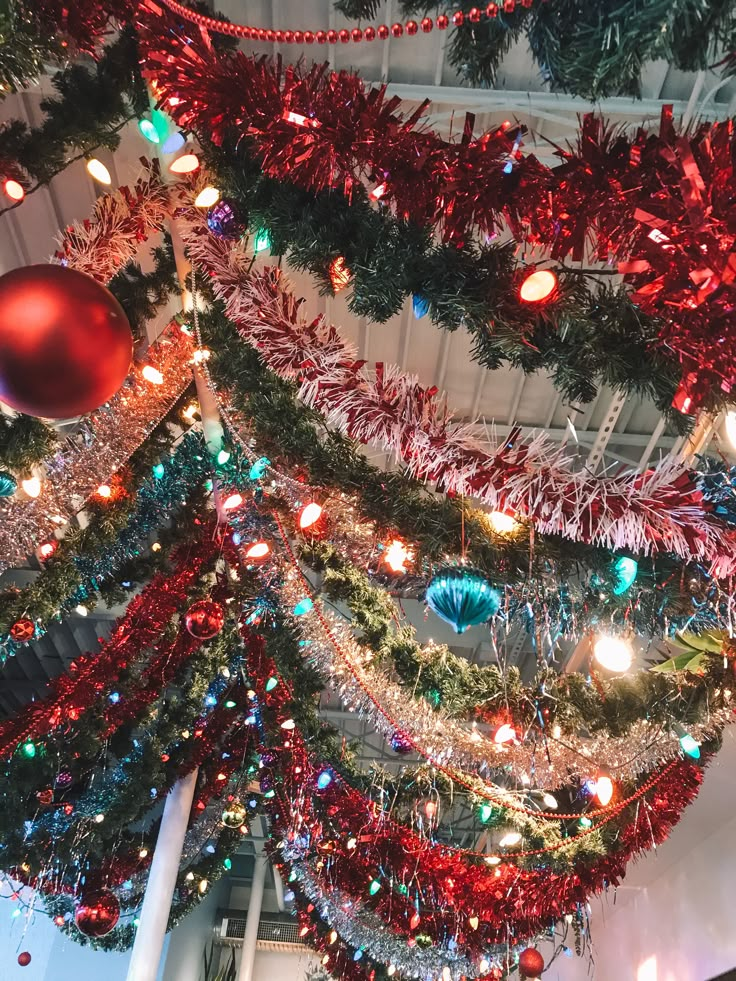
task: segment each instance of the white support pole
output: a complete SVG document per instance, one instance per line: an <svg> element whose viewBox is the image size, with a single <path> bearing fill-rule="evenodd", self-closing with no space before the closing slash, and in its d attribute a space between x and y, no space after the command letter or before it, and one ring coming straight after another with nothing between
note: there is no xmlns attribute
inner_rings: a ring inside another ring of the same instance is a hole
<svg viewBox="0 0 736 981"><path fill-rule="evenodd" d="M262 850L256 857L245 930L237 977L237 981L252 981L257 941L268 860L265 854Z"/></svg>
<svg viewBox="0 0 736 981"><path fill-rule="evenodd" d="M172 901L199 770L195 769L177 782L167 796L152 862L127 975L127 981L156 981L165 938Z"/></svg>

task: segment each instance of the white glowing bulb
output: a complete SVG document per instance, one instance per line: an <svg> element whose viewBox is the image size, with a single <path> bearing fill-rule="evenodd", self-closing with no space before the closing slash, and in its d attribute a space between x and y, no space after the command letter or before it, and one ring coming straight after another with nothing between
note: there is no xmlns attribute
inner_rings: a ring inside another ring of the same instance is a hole
<svg viewBox="0 0 736 981"><path fill-rule="evenodd" d="M75 607L75 612L80 616L85 617L88 615L88 611L86 607L80 604Z"/></svg>
<svg viewBox="0 0 736 981"><path fill-rule="evenodd" d="M501 858L496 855L490 855L485 857L485 861L488 865L493 866L499 865L501 862Z"/></svg>
<svg viewBox="0 0 736 981"><path fill-rule="evenodd" d="M542 800L545 807L550 810L556 810L558 807L558 801L551 793L545 792L543 795Z"/></svg>
<svg viewBox="0 0 736 981"><path fill-rule="evenodd" d="M37 498L41 492L41 482L39 478L35 477L31 477L23 480L22 479L21 486L24 492L31 498Z"/></svg>
<svg viewBox="0 0 736 981"><path fill-rule="evenodd" d="M94 817L94 821L99 824L103 822L106 816L102 813L97 813Z"/></svg>
<svg viewBox="0 0 736 981"><path fill-rule="evenodd" d="M208 208L213 206L219 200L220 194L219 190L212 186L206 186L197 196L194 203L197 208Z"/></svg>
<svg viewBox="0 0 736 981"><path fill-rule="evenodd" d="M488 516L489 522L494 531L500 534L509 534L515 531L519 524L512 515L501 511L493 511Z"/></svg>
<svg viewBox="0 0 736 981"><path fill-rule="evenodd" d="M611 800L613 796L614 788L613 782L610 776L604 773L602 773L597 776L595 783L595 794L600 804L605 807Z"/></svg>
<svg viewBox="0 0 736 981"><path fill-rule="evenodd" d="M110 173L107 167L97 158L92 158L86 163L86 168L91 177L100 183L110 185L112 181Z"/></svg>
<svg viewBox="0 0 736 981"><path fill-rule="evenodd" d="M612 672L621 673L629 669L633 659L633 651L629 642L622 637L603 635L596 640L594 647L594 657L602 667Z"/></svg>
<svg viewBox="0 0 736 981"><path fill-rule="evenodd" d="M153 384L157 384L158 385L163 384L164 379L162 373L157 369L151 365L145 365L142 370L142 375L145 380Z"/></svg>
<svg viewBox="0 0 736 981"><path fill-rule="evenodd" d="M514 831L509 831L500 839L499 844L502 847L506 848L515 846L521 841L522 837L521 833Z"/></svg>

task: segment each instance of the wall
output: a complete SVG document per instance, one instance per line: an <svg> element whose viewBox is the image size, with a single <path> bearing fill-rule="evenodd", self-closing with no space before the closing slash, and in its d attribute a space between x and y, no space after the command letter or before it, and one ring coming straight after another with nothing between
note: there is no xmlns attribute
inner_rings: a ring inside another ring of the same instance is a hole
<svg viewBox="0 0 736 981"><path fill-rule="evenodd" d="M709 981L736 967L736 927L733 923L736 909L736 780L736 725L727 731L722 751L707 772L703 788L696 802L687 810L669 840L632 867L613 904L613 894L592 901L592 929L594 944L594 970L587 959L559 958L544 975L544 981Z"/></svg>

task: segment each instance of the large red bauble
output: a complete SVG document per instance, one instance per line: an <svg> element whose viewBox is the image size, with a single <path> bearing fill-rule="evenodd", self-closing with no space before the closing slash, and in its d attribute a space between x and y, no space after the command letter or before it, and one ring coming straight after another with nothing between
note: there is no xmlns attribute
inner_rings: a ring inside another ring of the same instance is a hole
<svg viewBox="0 0 736 981"><path fill-rule="evenodd" d="M99 407L117 392L129 371L132 355L132 334L123 309L107 289L87 275L60 265L47 264L22 267L0 277L0 400L15 409L31 415L57 419L81 415Z"/></svg>
<svg viewBox="0 0 736 981"><path fill-rule="evenodd" d="M120 915L120 905L114 894L108 890L102 890L87 894L79 903L75 909L74 917L76 925L82 934L89 937L103 937L112 931L118 922Z"/></svg>
<svg viewBox="0 0 736 981"><path fill-rule="evenodd" d="M193 604L187 611L185 617L185 625L188 632L197 639L202 641L210 639L219 633L225 624L225 612L221 604L208 600L201 600Z"/></svg>
<svg viewBox="0 0 736 981"><path fill-rule="evenodd" d="M32 958L30 953L26 951L19 953L17 960L19 965L24 967L30 965Z"/></svg>
<svg viewBox="0 0 736 981"><path fill-rule="evenodd" d="M544 959L538 950L530 947L521 952L519 959L519 969L522 976L528 979L536 979L540 977L545 967Z"/></svg>

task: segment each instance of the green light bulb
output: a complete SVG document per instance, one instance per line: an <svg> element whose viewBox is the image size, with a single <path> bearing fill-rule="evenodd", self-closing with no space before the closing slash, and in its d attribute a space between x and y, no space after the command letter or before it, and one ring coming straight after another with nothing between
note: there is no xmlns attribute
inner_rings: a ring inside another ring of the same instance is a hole
<svg viewBox="0 0 736 981"><path fill-rule="evenodd" d="M22 745L22 751L23 755L30 759L34 758L36 755L36 747L34 743L30 741L28 741Z"/></svg>
<svg viewBox="0 0 736 981"><path fill-rule="evenodd" d="M265 687L266 692L272 691L279 684L278 679L274 676L270 676L267 681Z"/></svg>
<svg viewBox="0 0 736 981"><path fill-rule="evenodd" d="M381 888L381 883L375 879L371 881L369 888L369 892L371 896L375 895Z"/></svg>
<svg viewBox="0 0 736 981"><path fill-rule="evenodd" d="M254 252L257 253L271 248L271 239L268 230L264 229L259 229L255 235L254 244Z"/></svg>

